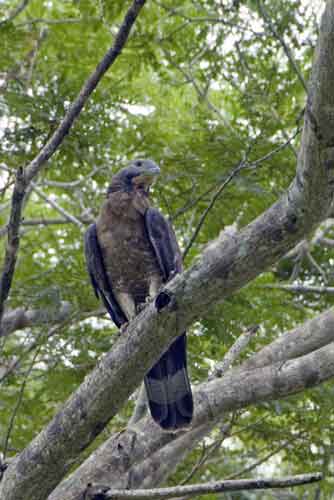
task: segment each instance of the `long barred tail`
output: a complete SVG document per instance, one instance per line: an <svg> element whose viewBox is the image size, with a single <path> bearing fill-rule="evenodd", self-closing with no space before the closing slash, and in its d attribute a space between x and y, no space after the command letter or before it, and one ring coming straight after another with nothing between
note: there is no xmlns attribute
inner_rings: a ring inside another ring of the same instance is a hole
<svg viewBox="0 0 334 500"><path fill-rule="evenodd" d="M147 374L145 378L145 383L151 414L153 418L163 429L172 431L188 427L191 423L193 412L193 403L192 394L187 372L186 347L186 335L184 334L177 338L174 342Z"/></svg>

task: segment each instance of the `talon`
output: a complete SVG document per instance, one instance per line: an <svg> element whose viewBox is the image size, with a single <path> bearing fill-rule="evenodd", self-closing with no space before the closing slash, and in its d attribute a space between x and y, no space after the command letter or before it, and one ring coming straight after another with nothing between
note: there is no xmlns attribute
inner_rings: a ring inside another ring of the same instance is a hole
<svg viewBox="0 0 334 500"><path fill-rule="evenodd" d="M136 310L137 308L137 313L140 313L151 301L152 300L150 296L146 297L145 302L143 302L137 305Z"/></svg>
<svg viewBox="0 0 334 500"><path fill-rule="evenodd" d="M120 334L124 333L126 330L129 324L129 322L126 322L122 324L119 329Z"/></svg>

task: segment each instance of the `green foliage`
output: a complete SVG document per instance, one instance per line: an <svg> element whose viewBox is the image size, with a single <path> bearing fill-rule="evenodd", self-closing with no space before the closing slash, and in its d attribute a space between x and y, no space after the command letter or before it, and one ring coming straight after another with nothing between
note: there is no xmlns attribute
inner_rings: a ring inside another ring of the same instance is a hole
<svg viewBox="0 0 334 500"><path fill-rule="evenodd" d="M300 124L305 98L303 87L267 22L259 16L258 1L168 1L147 3L134 28L132 37L112 70L107 73L57 153L52 158L38 180L41 190L71 215L84 220L95 218L112 174L134 156L152 157L162 165L163 176L152 192L154 201L172 219L180 242L184 249L215 191L242 160L249 165L227 185L209 213L185 263L188 267L210 239L236 220L242 228L272 204L288 186L294 176L299 135L274 154L270 154L292 137ZM0 402L0 437L4 445L14 409L18 405L9 439L10 455L22 449L43 426L94 366L97 359L111 347L116 331L109 320L93 313L98 307L86 275L81 228L69 221L45 226L43 220L65 218L58 211L33 191L25 209L25 222L41 219L41 225L24 225L19 258L8 306L57 311L63 301L71 302L74 314L52 332L52 324L16 331L1 343L0 367L20 358L17 369L2 382ZM0 25L0 164L11 170L0 173L1 192L0 223L6 225L15 169L28 163L50 136L84 82L109 47L126 8L124 1L62 0L51 2L32 0L18 16ZM334 492L329 454L334 442L332 415L333 383L328 384L293 398L244 410L237 417L232 436L194 476L193 480L220 479L237 472L282 445L278 460L272 461L274 474L323 470L328 479L322 487L326 499ZM243 356L257 350L287 329L333 304L330 296L296 296L265 286L289 280L297 263L287 258L215 309L190 331L189 356L193 382L204 381L215 362L219 361L244 328L260 323L260 331ZM265 2L267 13L280 37L285 39L301 71L307 81L316 34L315 7L311 2L281 0ZM312 255L326 273L329 285L333 280L333 248L315 247ZM300 263L298 279L311 283L322 283L323 279L307 259ZM186 476L202 454L201 446L194 450L172 478L176 483ZM107 430L122 429L134 403L129 404ZM0 2L0 19L8 19L19 2ZM268 494L247 493L229 498L275 498ZM217 439L217 429L210 439Z"/></svg>

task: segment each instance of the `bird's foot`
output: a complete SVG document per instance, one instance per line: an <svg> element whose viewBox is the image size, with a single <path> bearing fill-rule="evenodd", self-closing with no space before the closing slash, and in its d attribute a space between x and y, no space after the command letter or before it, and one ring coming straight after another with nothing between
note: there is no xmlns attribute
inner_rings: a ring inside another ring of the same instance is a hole
<svg viewBox="0 0 334 500"><path fill-rule="evenodd" d="M142 310L146 308L146 307L152 300L152 298L148 296L145 300L145 302L143 302L137 305L136 310L137 310L137 314L139 314Z"/></svg>
<svg viewBox="0 0 334 500"><path fill-rule="evenodd" d="M126 322L122 324L119 329L120 334L124 333L126 330L129 324L129 322Z"/></svg>

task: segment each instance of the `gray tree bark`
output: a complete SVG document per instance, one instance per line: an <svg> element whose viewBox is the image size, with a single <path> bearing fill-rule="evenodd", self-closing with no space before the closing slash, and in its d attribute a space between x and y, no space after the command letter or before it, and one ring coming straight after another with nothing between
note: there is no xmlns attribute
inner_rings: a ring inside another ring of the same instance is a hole
<svg viewBox="0 0 334 500"><path fill-rule="evenodd" d="M334 375L334 360L330 360L334 351L333 333L334 329L334 311L331 309L304 324L286 333L254 355L240 366L232 369L223 377L200 385L195 392L195 415L191 431L181 434L164 433L158 426L154 426L149 416L120 434L113 435L90 456L71 476L60 484L50 496L48 500L61 500L66 493L67 500L78 500L88 483L112 484L114 488L146 487L158 484L172 472L177 464L196 443L200 439L211 430L213 426L229 412L248 405L285 396L321 382L323 374L329 378ZM324 371L320 374L319 369Z"/></svg>

